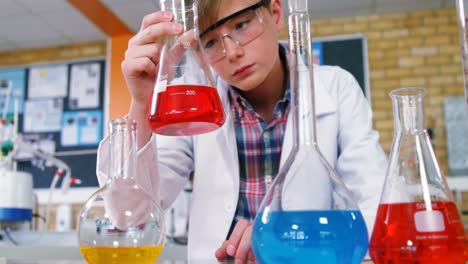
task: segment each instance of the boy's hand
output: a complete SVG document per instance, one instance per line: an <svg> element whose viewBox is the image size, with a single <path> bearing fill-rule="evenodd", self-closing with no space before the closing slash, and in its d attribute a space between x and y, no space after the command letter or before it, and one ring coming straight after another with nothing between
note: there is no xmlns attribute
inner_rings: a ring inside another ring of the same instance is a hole
<svg viewBox="0 0 468 264"><path fill-rule="evenodd" d="M167 12L159 11L145 16L142 22L140 30L135 36L131 38L128 44L128 48L125 54L125 58L121 65L124 76L133 101L144 106L149 105L159 64L162 48L164 44L163 40L168 36L173 36L182 33L183 29L182 25L172 22L173 18L173 14Z"/></svg>
<svg viewBox="0 0 468 264"><path fill-rule="evenodd" d="M243 220L238 221L231 235L228 240L224 241L220 248L215 252L215 255L218 260L225 260L228 256L235 257L236 261L234 262L237 264L246 264L249 260L251 264L252 263L256 263L255 258L252 252L251 248L251 244L252 224L246 220L242 219Z"/></svg>

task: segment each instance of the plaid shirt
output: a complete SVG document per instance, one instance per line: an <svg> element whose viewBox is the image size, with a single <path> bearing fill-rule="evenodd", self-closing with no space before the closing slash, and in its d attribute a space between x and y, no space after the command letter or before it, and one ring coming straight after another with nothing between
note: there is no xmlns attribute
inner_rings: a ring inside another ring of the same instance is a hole
<svg viewBox="0 0 468 264"><path fill-rule="evenodd" d="M286 125L290 102L290 91L288 84L284 97L276 105L274 109L274 119L268 123L258 114L254 110L250 103L237 93L235 89L231 88L229 93L231 106L231 111L233 112L237 145L240 176L240 183L239 198L235 218L231 227L231 231L239 219L243 218L252 221L255 217L259 206L267 190L267 185L271 182L278 171L280 162L283 138Z"/></svg>

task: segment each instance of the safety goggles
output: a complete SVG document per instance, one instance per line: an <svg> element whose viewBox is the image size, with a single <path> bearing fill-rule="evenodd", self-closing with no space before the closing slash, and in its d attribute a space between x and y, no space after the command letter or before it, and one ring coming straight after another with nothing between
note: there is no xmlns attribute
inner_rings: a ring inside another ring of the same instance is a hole
<svg viewBox="0 0 468 264"><path fill-rule="evenodd" d="M262 17L258 9L266 4L269 1L262 0L256 4L252 5L220 20L206 29L200 35L201 46L209 62L216 62L224 58L227 52L224 43L224 38L228 38L235 42L238 45L244 46L252 41L262 34L265 28Z"/></svg>

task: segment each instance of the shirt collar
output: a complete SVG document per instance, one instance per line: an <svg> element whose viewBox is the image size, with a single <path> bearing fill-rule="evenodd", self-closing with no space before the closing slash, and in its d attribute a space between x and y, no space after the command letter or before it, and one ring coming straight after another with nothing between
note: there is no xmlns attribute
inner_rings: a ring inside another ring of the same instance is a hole
<svg viewBox="0 0 468 264"><path fill-rule="evenodd" d="M239 93L237 89L231 86L228 92L231 102L237 111L242 117L247 110L250 114L256 114L251 104L241 95ZM283 97L276 104L274 110L274 114L276 118L280 118L286 115L289 109L291 98L291 90L288 81L287 86Z"/></svg>

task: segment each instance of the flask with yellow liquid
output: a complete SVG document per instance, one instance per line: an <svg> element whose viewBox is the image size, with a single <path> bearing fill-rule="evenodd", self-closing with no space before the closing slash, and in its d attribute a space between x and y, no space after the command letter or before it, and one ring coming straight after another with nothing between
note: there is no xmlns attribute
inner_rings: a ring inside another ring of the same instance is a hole
<svg viewBox="0 0 468 264"><path fill-rule="evenodd" d="M136 122L126 119L118 119L110 121L109 143L110 147L109 164L109 178L105 185L92 195L85 204L80 213L78 228L78 237L80 249L87 262L91 264L110 264L114 263L125 264L135 263L146 264L151 264L155 263L163 249L164 241L164 218L160 207L157 202L138 185L136 181L137 168L136 155Z"/></svg>

